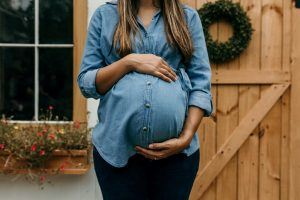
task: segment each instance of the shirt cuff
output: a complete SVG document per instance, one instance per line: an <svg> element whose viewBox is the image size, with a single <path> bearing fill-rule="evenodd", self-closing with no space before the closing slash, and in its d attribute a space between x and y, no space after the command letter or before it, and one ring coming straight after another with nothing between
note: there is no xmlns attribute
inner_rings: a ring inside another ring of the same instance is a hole
<svg viewBox="0 0 300 200"><path fill-rule="evenodd" d="M95 69L87 71L84 75L84 77L82 86L81 90L82 90L83 94L86 98L90 98L99 99L100 97L100 100L104 98L104 94L102 95L99 93L98 92L96 88L96 78L97 72L100 68L96 69Z"/></svg>
<svg viewBox="0 0 300 200"><path fill-rule="evenodd" d="M193 91L195 92L190 93L189 97L188 106L193 105L198 107L204 110L204 117L210 117L213 111L213 106L212 99L211 95L205 94L201 92L197 91Z"/></svg>

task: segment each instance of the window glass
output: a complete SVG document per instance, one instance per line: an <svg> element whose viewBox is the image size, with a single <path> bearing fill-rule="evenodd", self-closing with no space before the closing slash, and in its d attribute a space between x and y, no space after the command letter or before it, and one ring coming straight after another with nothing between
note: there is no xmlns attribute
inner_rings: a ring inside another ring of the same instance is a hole
<svg viewBox="0 0 300 200"><path fill-rule="evenodd" d="M13 117L14 120L32 120L34 116L34 48L6 48L0 47L0 113L5 115L7 117Z"/></svg>
<svg viewBox="0 0 300 200"><path fill-rule="evenodd" d="M41 120L49 106L53 106L53 114L59 116L58 120L72 120L73 102L73 0L0 0L0 116L4 114L7 117L13 116L13 120ZM57 121L57 118L52 119Z"/></svg>
<svg viewBox="0 0 300 200"><path fill-rule="evenodd" d="M60 119L58 120L63 120L63 116L67 118L68 120L72 120L73 98L73 57L73 53L72 49L68 48L53 48L46 49L42 48L44 49L40 49L40 54L39 83L39 107L42 114L50 106L54 107L52 111L54 115L59 115Z"/></svg>
<svg viewBox="0 0 300 200"><path fill-rule="evenodd" d="M62 44L73 43L73 0L40 0L39 9L40 7L40 43L48 43L50 44L55 43Z"/></svg>
<svg viewBox="0 0 300 200"><path fill-rule="evenodd" d="M0 0L0 43L34 43L34 0Z"/></svg>

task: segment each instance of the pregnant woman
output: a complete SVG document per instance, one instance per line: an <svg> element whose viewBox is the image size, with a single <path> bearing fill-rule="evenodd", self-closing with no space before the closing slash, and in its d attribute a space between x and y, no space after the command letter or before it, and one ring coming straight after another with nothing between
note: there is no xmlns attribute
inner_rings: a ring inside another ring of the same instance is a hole
<svg viewBox="0 0 300 200"><path fill-rule="evenodd" d="M83 95L87 98L101 99L98 109L98 123L94 128L92 134L94 167L104 200L142 200L146 199L161 200L181 200L188 199L199 165L199 143L197 129L203 117L207 117L211 115L213 109L211 93L211 71L200 18L196 10L182 3L178 0L114 0L107 2L96 9L89 23L88 32L78 80L78 84Z"/></svg>

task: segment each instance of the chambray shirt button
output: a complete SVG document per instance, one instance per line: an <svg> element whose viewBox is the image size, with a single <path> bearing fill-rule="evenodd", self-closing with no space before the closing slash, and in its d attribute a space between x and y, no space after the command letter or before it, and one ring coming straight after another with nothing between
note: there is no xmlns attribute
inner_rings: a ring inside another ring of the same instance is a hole
<svg viewBox="0 0 300 200"><path fill-rule="evenodd" d="M145 127L147 126L143 127L143 131L147 131L147 127Z"/></svg>
<svg viewBox="0 0 300 200"><path fill-rule="evenodd" d="M144 105L148 108L150 108L150 104L148 103L147 103Z"/></svg>
<svg viewBox="0 0 300 200"><path fill-rule="evenodd" d="M149 81L148 80L147 85L151 85L151 82Z"/></svg>

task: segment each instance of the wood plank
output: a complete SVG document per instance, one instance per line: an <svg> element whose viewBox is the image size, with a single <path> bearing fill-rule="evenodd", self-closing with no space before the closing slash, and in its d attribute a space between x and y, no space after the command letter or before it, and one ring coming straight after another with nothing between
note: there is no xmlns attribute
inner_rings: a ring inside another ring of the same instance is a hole
<svg viewBox="0 0 300 200"><path fill-rule="evenodd" d="M289 194L289 190L290 184L289 186L290 174L290 116L291 112L290 107L290 99L291 93L290 88L289 88L282 97L282 123L281 144L281 159L280 180L280 200L290 200Z"/></svg>
<svg viewBox="0 0 300 200"><path fill-rule="evenodd" d="M260 122L266 115L290 85L289 83L285 84L275 84L269 87L264 93L259 100L245 116L227 139L225 143L220 147L217 153L213 158L204 168L200 173L201 184L198 189L198 199L199 199L212 182L222 170L231 159L253 131Z"/></svg>
<svg viewBox="0 0 300 200"><path fill-rule="evenodd" d="M290 144L290 151L291 149L290 156L290 185L289 183L290 191L290 200L298 200L300 196L300 161L299 157L300 147L300 128L299 124L300 114L300 83L300 40L299 36L300 34L300 28L299 24L300 14L300 10L293 7L292 12L292 48L291 71L293 75L292 77L291 98L291 116L290 114L291 119L290 123L291 127Z"/></svg>
<svg viewBox="0 0 300 200"><path fill-rule="evenodd" d="M282 130L281 121L281 103L282 105L281 98L273 107L260 124L260 129L262 133L260 137L260 153L259 160L260 158L259 181L259 199L265 199L280 200L280 165L281 143L281 134ZM262 0L262 30L261 61L261 70L282 70L282 59L283 17L283 8L282 10L283 0ZM261 86L261 93L262 95L267 91L267 86Z"/></svg>
<svg viewBox="0 0 300 200"><path fill-rule="evenodd" d="M248 74L243 76L232 75L232 77L239 77L240 80L243 80L251 78L253 82L248 82L256 84L263 82L267 79L272 80L268 78L272 76L274 82L280 79L277 75L281 73L276 74L272 71L270 71L272 75L268 72L260 72L260 44L261 34L260 36L261 28L261 1L251 0L241 0L241 5L245 8L255 30L248 48L242 54L240 58L240 71ZM259 129L256 127L244 144L241 147L238 152L238 200L258 200L258 178L259 162L258 158L259 150ZM239 90L239 119L242 119L259 99L260 93L259 85L240 85ZM250 70L255 73L248 73Z"/></svg>
<svg viewBox="0 0 300 200"><path fill-rule="evenodd" d="M197 188L199 188L200 180L200 175L199 175L202 170L215 154L217 149L216 148L216 118L214 117L216 109L217 103L217 85L212 85L211 93L213 98L213 112L212 117L208 118L204 118L200 125L198 130L200 142L200 166L190 195L190 200L199 200L198 196L198 192ZM214 181L206 191L201 198L201 200L216 200L216 181ZM213 36L213 37L217 37L218 33L218 26L216 25L211 27L210 32ZM196 2L197 8L200 8L206 1L199 0ZM217 70L218 65L211 63L212 70Z"/></svg>
<svg viewBox="0 0 300 200"><path fill-rule="evenodd" d="M281 166L280 177L281 175L280 184L280 200L290 200L289 194L289 190L290 156L290 112L291 112L290 107L290 87L282 97L282 122L281 145ZM292 1L285 1L283 4L283 47L282 55L283 62L282 60L282 71L290 71L291 49L291 36L292 30L291 23Z"/></svg>
<svg viewBox="0 0 300 200"><path fill-rule="evenodd" d="M87 0L73 0L73 4L74 6L73 11L74 15L74 23L73 27L74 35L74 50L73 54L74 58L73 83L73 120L75 121L86 122L87 120L87 100L82 96L78 86L77 83L77 76L79 72L82 55L84 49L87 29L87 14L88 10L87 5Z"/></svg>
<svg viewBox="0 0 300 200"><path fill-rule="evenodd" d="M198 190L200 184L200 173L207 163L209 163L216 152L216 122L212 119L214 118L203 118L203 119L198 129L200 146L201 149L200 154L200 161L199 170L192 189L189 200L199 200L198 195L199 191ZM211 186L205 193L201 198L201 200L214 200L216 195L216 193L215 186Z"/></svg>
<svg viewBox="0 0 300 200"><path fill-rule="evenodd" d="M55 156L72 156L70 157L79 156L88 156L88 150L77 150L75 149L65 150L55 149L57 150L53 150L52 155ZM0 156L6 156L10 155L10 152L9 152L5 150L0 152ZM91 151L90 149L89 151Z"/></svg>
<svg viewBox="0 0 300 200"><path fill-rule="evenodd" d="M258 62L256 66L251 64L253 61L248 60L241 62L241 70L237 70L223 71L220 70L216 71L217 70L212 71L212 84L268 84L283 83L290 82L291 78L291 75L289 71L275 70L253 70L258 67L259 67L259 63ZM254 55L249 55L249 58L254 59ZM245 53L241 55L247 55L247 53ZM245 69L247 70L242 70Z"/></svg>
<svg viewBox="0 0 300 200"><path fill-rule="evenodd" d="M227 139L238 124L238 85L218 85L218 90L217 113L216 111L217 119L217 149L220 149L226 141ZM217 177L216 200L237 200L237 189L238 185L237 180L237 168L238 164L237 155L233 155L231 159L218 175ZM228 40L233 34L233 30L231 26L227 22L221 21L219 23L219 28L218 41L223 42ZM220 65L218 65L218 72L220 73L225 72L223 73L239 70L239 57L234 60ZM233 2L239 2L239 0L233 0Z"/></svg>
<svg viewBox="0 0 300 200"><path fill-rule="evenodd" d="M90 153L87 154L87 150L84 155L72 155L68 154L64 155L64 153L57 155L53 154L53 155L49 157L45 164L44 168L40 168L36 169L37 168L30 169L27 167L25 162L18 160L13 156L12 157L5 155L0 155L0 172L7 174L28 174L29 170L36 173L41 172L47 174L54 174L58 173L63 174L82 174L86 173L90 169L91 165L89 158ZM64 169L59 167L64 166ZM76 150L74 153L77 154Z"/></svg>

